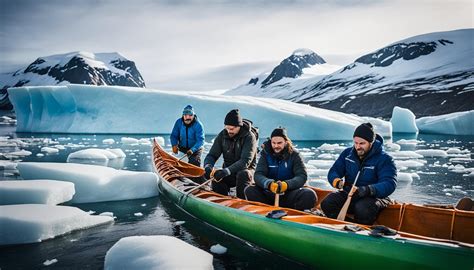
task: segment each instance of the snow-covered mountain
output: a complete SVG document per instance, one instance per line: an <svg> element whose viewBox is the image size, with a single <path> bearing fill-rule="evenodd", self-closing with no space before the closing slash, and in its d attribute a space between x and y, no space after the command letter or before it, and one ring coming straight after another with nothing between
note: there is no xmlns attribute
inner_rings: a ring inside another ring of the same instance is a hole
<svg viewBox="0 0 474 270"><path fill-rule="evenodd" d="M463 29L452 31L431 33L417 36L396 42L369 54L360 57L350 64L333 73L323 77L289 81L276 92L268 91L234 93L261 96L277 97L333 110L379 117L390 117L393 107L398 106L410 109L417 117L444 114L460 111L474 110L474 51L474 29Z"/></svg>
<svg viewBox="0 0 474 270"><path fill-rule="evenodd" d="M118 53L92 53L80 51L43 57L38 58L28 66L15 72L0 74L0 109L9 110L12 106L8 98L7 88L11 87L28 86L56 85L75 84L108 85L112 85L138 87L145 87L145 83L140 73L137 69L134 62L127 59Z"/></svg>
<svg viewBox="0 0 474 270"><path fill-rule="evenodd" d="M227 95L245 95L281 98L285 99L288 94L288 86L300 85L300 87L305 86L306 78L321 78L340 68L339 66L327 64L325 60L310 49L296 49L291 55L270 71L264 72L250 79L249 82L238 87L230 90L225 93Z"/></svg>

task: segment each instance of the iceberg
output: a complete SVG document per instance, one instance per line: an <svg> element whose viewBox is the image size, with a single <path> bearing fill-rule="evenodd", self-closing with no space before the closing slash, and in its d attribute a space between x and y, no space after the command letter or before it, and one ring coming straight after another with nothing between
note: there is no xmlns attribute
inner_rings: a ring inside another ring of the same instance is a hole
<svg viewBox="0 0 474 270"><path fill-rule="evenodd" d="M437 116L423 117L415 121L421 133L445 134L450 135L474 135L474 110L469 111L459 112Z"/></svg>
<svg viewBox="0 0 474 270"><path fill-rule="evenodd" d="M17 132L60 133L96 133L147 134L170 134L176 119L180 117L184 106L192 104L208 135L216 135L224 128L224 117L231 109L239 108L243 117L252 120L259 129L262 138L268 136L274 128L281 126L286 127L290 137L294 140L351 140L354 129L361 123L373 120L376 132L387 137L391 137L391 123L379 119L362 117L318 108L283 100L267 98L258 98L247 96L229 96L201 93L163 91L148 89L114 86L72 85L9 88L8 93L17 115Z"/></svg>
<svg viewBox="0 0 474 270"><path fill-rule="evenodd" d="M122 238L107 251L105 258L104 270L123 269L207 269L213 269L213 256L207 252L193 246L177 238L164 235L159 235L155 236L134 236Z"/></svg>
<svg viewBox="0 0 474 270"><path fill-rule="evenodd" d="M77 230L112 222L114 218L101 216L92 216L76 207L64 206L55 206L39 204L23 204L19 205L14 205L0 206L0 245L22 244L29 243L35 243Z"/></svg>
<svg viewBox="0 0 474 270"><path fill-rule="evenodd" d="M122 170L118 170L108 167L71 163L24 162L20 162L17 167L21 177L27 180L40 178L71 182L74 183L76 192L71 201L73 203L82 203L123 200L145 198L153 197L158 195L157 178L155 174L151 172L137 172Z"/></svg>
<svg viewBox="0 0 474 270"><path fill-rule="evenodd" d="M21 204L43 204L56 205L71 200L75 193L74 184L69 182L49 180L32 180L30 181L0 181L0 205Z"/></svg>
<svg viewBox="0 0 474 270"><path fill-rule="evenodd" d="M418 133L418 129L416 125L415 116L409 109L402 108L397 106L395 106L392 113L392 117L390 121L392 125L393 132L396 133Z"/></svg>

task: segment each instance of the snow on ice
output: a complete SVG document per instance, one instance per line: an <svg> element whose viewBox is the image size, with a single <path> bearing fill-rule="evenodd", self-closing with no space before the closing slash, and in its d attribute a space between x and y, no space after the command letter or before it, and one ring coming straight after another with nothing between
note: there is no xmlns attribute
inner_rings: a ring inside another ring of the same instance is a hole
<svg viewBox="0 0 474 270"><path fill-rule="evenodd" d="M65 234L75 230L83 229L114 221L111 217L96 216L92 216L78 208L66 206L55 206L39 204L22 204L20 205L12 205L0 206L0 239L0 245L20 244L41 242L41 241Z"/></svg>
<svg viewBox="0 0 474 270"><path fill-rule="evenodd" d="M57 181L51 180L33 180L29 181L0 181L0 205L17 204L43 204L56 205L71 200L75 193L74 184L70 182Z"/></svg>
<svg viewBox="0 0 474 270"><path fill-rule="evenodd" d="M117 170L112 168L100 166L70 163L23 162L17 166L21 176L25 179L36 179L40 178L74 182L76 193L71 201L73 203L78 203L110 201L145 198L153 197L158 195L157 184L157 178L155 174L150 172L137 172L122 170Z"/></svg>
<svg viewBox="0 0 474 270"><path fill-rule="evenodd" d="M213 269L213 256L207 252L193 246L177 238L163 235L155 236L134 236L122 238L109 249L105 257L104 270L120 269Z"/></svg>

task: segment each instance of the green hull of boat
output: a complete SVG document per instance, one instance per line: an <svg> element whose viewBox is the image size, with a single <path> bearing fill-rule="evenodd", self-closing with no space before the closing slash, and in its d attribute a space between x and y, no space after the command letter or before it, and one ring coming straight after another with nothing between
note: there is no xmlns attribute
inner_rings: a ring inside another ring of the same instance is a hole
<svg viewBox="0 0 474 270"><path fill-rule="evenodd" d="M387 237L378 238L370 236L275 219L224 206L191 196L186 196L165 180L160 179L160 192L169 198L181 208L197 218L241 239L248 241L260 247L311 267L322 269L359 269L363 268L370 269L474 269L474 249L447 244L441 244L425 241L417 241L404 238L395 240Z"/></svg>

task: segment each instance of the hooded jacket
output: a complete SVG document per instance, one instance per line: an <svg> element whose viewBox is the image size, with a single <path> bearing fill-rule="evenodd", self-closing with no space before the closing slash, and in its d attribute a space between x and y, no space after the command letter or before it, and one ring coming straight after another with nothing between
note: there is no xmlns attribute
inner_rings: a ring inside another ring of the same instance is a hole
<svg viewBox="0 0 474 270"><path fill-rule="evenodd" d="M281 154L274 153L269 140L264 143L264 148L260 156L255 173L254 178L256 185L264 189L268 189L269 184L275 180L285 181L288 185L288 190L300 189L307 182L307 172L301 155L294 149L290 154L287 147L283 149Z"/></svg>
<svg viewBox="0 0 474 270"><path fill-rule="evenodd" d="M225 129L220 132L215 139L211 148L204 161L204 167L210 165L212 168L221 155L223 155L224 162L223 167L229 169L232 174L245 169L255 169L256 164L257 144L256 138L250 130L251 124L245 121L238 134L231 138Z"/></svg>
<svg viewBox="0 0 474 270"><path fill-rule="evenodd" d="M357 187L370 185L375 191L374 196L378 198L384 198L393 193L397 185L397 171L392 157L383 150L383 138L377 134L374 142L366 157L361 161L358 156L356 150L352 147L345 149L340 155L331 168L328 173L328 182L332 185L335 178L344 178L346 184L353 184L359 170L361 171L356 184ZM349 191L351 186L345 185L344 190Z"/></svg>
<svg viewBox="0 0 474 270"><path fill-rule="evenodd" d="M174 126L171 134L170 139L172 145L178 145L180 149L184 149L188 150L189 149L195 152L203 146L204 142L204 131L202 123L198 119L196 114L193 121L188 125L184 124L183 118L177 119Z"/></svg>

